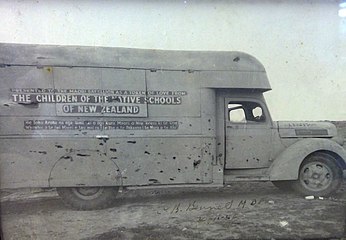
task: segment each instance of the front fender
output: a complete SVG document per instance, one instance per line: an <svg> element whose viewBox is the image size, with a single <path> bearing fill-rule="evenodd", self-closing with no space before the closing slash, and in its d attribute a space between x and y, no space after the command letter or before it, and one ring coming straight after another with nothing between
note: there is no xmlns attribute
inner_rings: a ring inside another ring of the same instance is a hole
<svg viewBox="0 0 346 240"><path fill-rule="evenodd" d="M310 138L312 139L303 139L295 143L290 146L277 157L274 161L269 170L269 176L271 181L280 180L294 180L298 179L298 175L300 166L303 160L310 154L317 151L329 151L334 153L338 155L346 162L346 153L345 149L335 142L328 139Z"/></svg>

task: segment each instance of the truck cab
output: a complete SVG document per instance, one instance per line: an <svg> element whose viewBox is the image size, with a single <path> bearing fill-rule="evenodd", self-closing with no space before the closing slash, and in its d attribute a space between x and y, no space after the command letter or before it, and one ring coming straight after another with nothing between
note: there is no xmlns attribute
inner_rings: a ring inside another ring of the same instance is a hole
<svg viewBox="0 0 346 240"><path fill-rule="evenodd" d="M267 180L271 181L280 188L288 189L293 188L298 192L305 195L328 195L336 190L331 190L331 186L337 187L342 181L342 169L346 168L342 157L344 153L342 136L338 135L336 127L331 122L272 121L263 96L262 92L236 91L221 91L219 103L224 107L224 129L225 135L220 139L225 139L224 143L225 151L225 165L224 176L225 182L256 180ZM341 180L334 184L334 177Z"/></svg>

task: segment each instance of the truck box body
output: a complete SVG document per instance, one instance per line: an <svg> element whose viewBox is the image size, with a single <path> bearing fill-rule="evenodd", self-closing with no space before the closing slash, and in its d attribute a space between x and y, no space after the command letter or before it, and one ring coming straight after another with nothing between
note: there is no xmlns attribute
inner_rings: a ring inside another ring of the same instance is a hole
<svg viewBox="0 0 346 240"><path fill-rule="evenodd" d="M271 89L263 67L254 57L238 52L186 52L108 48L0 44L1 103L0 107L1 151L1 188L26 187L92 186L171 184L202 183L222 184L223 179L219 176L223 171L223 164L217 151L217 135L216 90L234 88L255 91L265 91Z"/></svg>

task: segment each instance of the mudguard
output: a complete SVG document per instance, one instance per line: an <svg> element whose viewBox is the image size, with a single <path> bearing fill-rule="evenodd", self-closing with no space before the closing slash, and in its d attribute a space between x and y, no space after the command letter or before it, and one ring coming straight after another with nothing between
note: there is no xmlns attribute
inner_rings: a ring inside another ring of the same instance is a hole
<svg viewBox="0 0 346 240"><path fill-rule="evenodd" d="M280 180L294 180L298 179L298 175L300 166L303 161L308 155L317 151L328 151L332 152L336 154L346 163L346 152L344 148L335 142L328 139L309 138L311 139L303 139L295 143L290 146L275 159L269 170L269 176L271 181Z"/></svg>
<svg viewBox="0 0 346 240"><path fill-rule="evenodd" d="M61 157L54 165L50 172L48 181L50 187L62 187L105 186L120 186L122 182L120 170L114 162L106 157L103 153L91 150L75 150Z"/></svg>

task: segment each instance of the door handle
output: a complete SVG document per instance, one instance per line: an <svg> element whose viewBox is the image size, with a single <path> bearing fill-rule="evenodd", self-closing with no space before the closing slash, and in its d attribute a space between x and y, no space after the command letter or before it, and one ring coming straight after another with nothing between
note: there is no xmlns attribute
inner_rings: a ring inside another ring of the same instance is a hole
<svg viewBox="0 0 346 240"><path fill-rule="evenodd" d="M99 139L109 139L109 136L107 135L96 135L96 138Z"/></svg>

